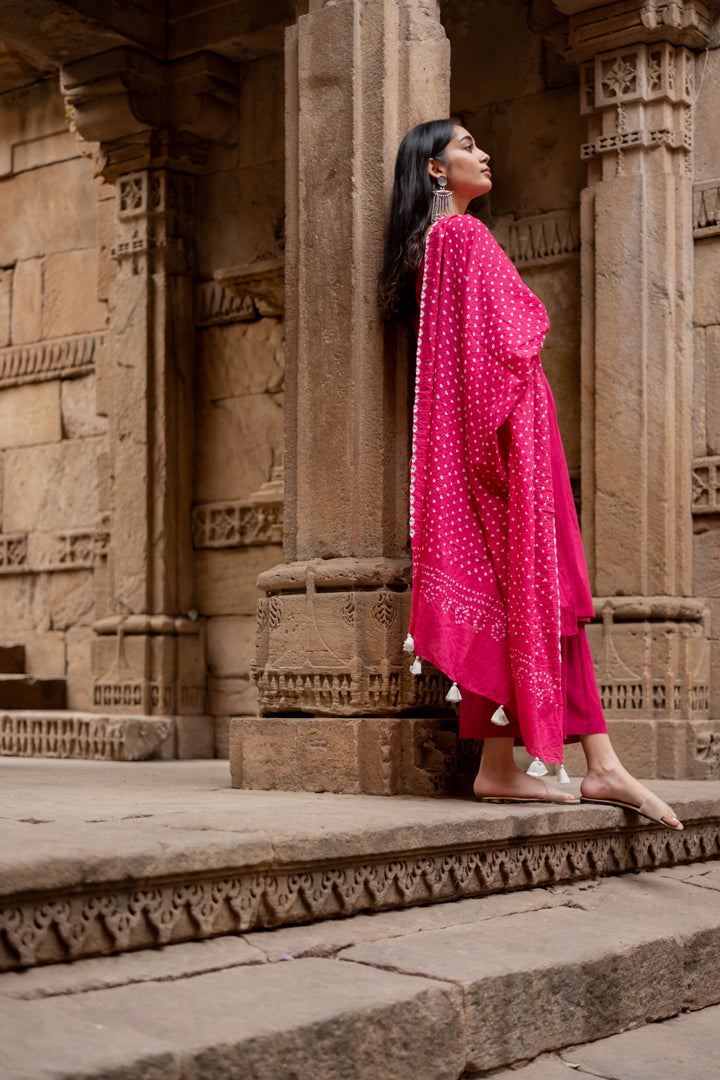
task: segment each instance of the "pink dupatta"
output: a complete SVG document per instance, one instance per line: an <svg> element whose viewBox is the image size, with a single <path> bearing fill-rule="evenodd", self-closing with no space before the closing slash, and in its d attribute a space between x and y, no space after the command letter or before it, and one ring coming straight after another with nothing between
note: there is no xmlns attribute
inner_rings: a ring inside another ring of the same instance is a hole
<svg viewBox="0 0 720 1080"><path fill-rule="evenodd" d="M517 715L528 752L549 762L563 761L563 713L560 656L560 612L547 396L539 355L549 325L544 306L525 285L486 227L470 215L441 218L427 236L419 326L410 489L413 578L411 625L416 654L445 672L454 682L501 704Z"/></svg>

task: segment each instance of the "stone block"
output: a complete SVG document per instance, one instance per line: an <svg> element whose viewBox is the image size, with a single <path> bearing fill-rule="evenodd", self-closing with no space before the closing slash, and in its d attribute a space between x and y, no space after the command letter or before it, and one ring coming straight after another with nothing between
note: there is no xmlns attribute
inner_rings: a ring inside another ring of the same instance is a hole
<svg viewBox="0 0 720 1080"><path fill-rule="evenodd" d="M214 716L214 740L215 758L228 759L230 754L230 725L232 718L228 716Z"/></svg>
<svg viewBox="0 0 720 1080"><path fill-rule="evenodd" d="M64 379L61 384L61 412L63 437L67 439L81 438L86 436L103 435L107 432L107 418L97 414L97 383L96 374L92 373L76 379Z"/></svg>
<svg viewBox="0 0 720 1080"><path fill-rule="evenodd" d="M720 323L720 244L717 237L697 238L694 248L695 258L694 283L694 320L697 325L706 326Z"/></svg>
<svg viewBox="0 0 720 1080"><path fill-rule="evenodd" d="M109 197L98 197L97 209L98 266L97 289L97 297L99 302L108 301L111 287L117 276L117 263L111 256L111 250L116 240L116 223L115 190L113 185L105 185L110 193Z"/></svg>
<svg viewBox="0 0 720 1080"><path fill-rule="evenodd" d="M17 176L3 186L3 227L0 231L0 266L8 266L16 260L26 260L38 255L94 247L96 243L96 203L91 162L84 157L56 164L49 168L28 171Z"/></svg>
<svg viewBox="0 0 720 1080"><path fill-rule="evenodd" d="M3 448L58 442L62 436L60 406L60 380L52 380L33 384L10 387L0 390L0 429ZM36 483L40 482L42 478L38 476Z"/></svg>
<svg viewBox="0 0 720 1080"><path fill-rule="evenodd" d="M244 717L232 719L230 725L230 765L232 786L237 788L295 790L301 789L298 761L298 726L300 722L297 718L271 718Z"/></svg>
<svg viewBox="0 0 720 1080"><path fill-rule="evenodd" d="M273 468L282 457L283 437L283 394L254 394L201 403L197 416L195 475L195 501L202 502L246 497L255 491L270 478Z"/></svg>
<svg viewBox="0 0 720 1080"><path fill-rule="evenodd" d="M12 634L12 639L23 647L25 655L24 669L28 674L41 678L63 678L66 673L66 660L65 635L60 632L49 632L41 633L30 630L15 630Z"/></svg>
<svg viewBox="0 0 720 1080"><path fill-rule="evenodd" d="M43 268L43 260L38 257L17 262L13 270L12 291L12 308L11 321L12 343L17 344L39 341L42 336Z"/></svg>
<svg viewBox="0 0 720 1080"><path fill-rule="evenodd" d="M202 715L180 715L175 717L175 756L179 759L200 759L213 758L215 753L214 722L212 716Z"/></svg>
<svg viewBox="0 0 720 1080"><path fill-rule="evenodd" d="M363 720L354 719L315 717L299 719L297 723L297 742L299 785L302 790L339 792L352 794L362 792L360 733Z"/></svg>
<svg viewBox="0 0 720 1080"><path fill-rule="evenodd" d="M258 696L256 686L248 677L242 678L217 678L211 676L208 680L208 698L207 709L213 715L252 715L258 713Z"/></svg>
<svg viewBox="0 0 720 1080"><path fill-rule="evenodd" d="M11 340L11 297L12 269L4 269L0 271L0 347L8 345Z"/></svg>
<svg viewBox="0 0 720 1080"><path fill-rule="evenodd" d="M720 529L701 519L697 519L695 525L695 532L693 538L694 587L697 595L712 598L720 598ZM714 627L713 633L717 636L720 631L720 623Z"/></svg>
<svg viewBox="0 0 720 1080"><path fill-rule="evenodd" d="M7 532L61 529L95 525L99 511L97 457L101 444L98 438L79 440L72 440L46 445L8 450L5 455L5 482L3 516L3 527Z"/></svg>
<svg viewBox="0 0 720 1080"><path fill-rule="evenodd" d="M94 589L93 572L89 570L56 571L50 574L49 598L50 602L50 615L53 629L64 630L77 625L89 625L94 616Z"/></svg>
<svg viewBox="0 0 720 1080"><path fill-rule="evenodd" d="M200 358L197 394L205 402L215 402L251 394L273 394L282 390L284 378L284 354L283 325L279 319L264 318L255 322L230 324L203 329L198 334Z"/></svg>
<svg viewBox="0 0 720 1080"><path fill-rule="evenodd" d="M200 550L195 553L196 606L203 616L236 615L256 616L257 602L263 596L257 588L256 581L259 574L277 564L282 557L282 549L276 545L264 545L222 550Z"/></svg>
<svg viewBox="0 0 720 1080"><path fill-rule="evenodd" d="M693 457L704 457L709 453L708 446L706 416L707 412L706 389L706 329L702 327L695 327L693 333L694 372L693 377L693 412L692 423ZM711 453L718 453L715 449Z"/></svg>
<svg viewBox="0 0 720 1080"><path fill-rule="evenodd" d="M720 454L720 326L715 325L705 328L705 355L704 359L705 385L706 439L706 447L698 456L715 455Z"/></svg>
<svg viewBox="0 0 720 1080"><path fill-rule="evenodd" d="M618 756L628 771L637 776L650 778L658 776L657 767L657 721L643 719L637 721L607 718L608 731Z"/></svg>
<svg viewBox="0 0 720 1080"><path fill-rule="evenodd" d="M93 631L89 626L70 626L65 635L65 645L67 656L67 692L68 708L91 711L93 707L92 645Z"/></svg>
<svg viewBox="0 0 720 1080"><path fill-rule="evenodd" d="M207 663L210 674L221 678L231 676L248 678L254 653L256 633L256 620L255 616L220 616L209 619L206 628L206 641Z"/></svg>
<svg viewBox="0 0 720 1080"><path fill-rule="evenodd" d="M720 130L717 123L717 94L705 92L697 95L693 108L694 131L693 146L693 166L695 180L712 180L718 176L718 164L720 160ZM704 53L698 61L698 70L696 78L702 78L702 84L706 87L715 87L720 84L720 50L710 49Z"/></svg>
<svg viewBox="0 0 720 1080"><path fill-rule="evenodd" d="M47 633L51 628L49 606L49 575L15 574L11 575L0 575L0 610L2 614L3 634L16 636L17 631L29 631L36 630Z"/></svg>
<svg viewBox="0 0 720 1080"><path fill-rule="evenodd" d="M106 305L97 299L98 283L98 267L97 248L69 251L48 255L45 261L44 275L43 336L50 338L103 329L106 324L107 312Z"/></svg>

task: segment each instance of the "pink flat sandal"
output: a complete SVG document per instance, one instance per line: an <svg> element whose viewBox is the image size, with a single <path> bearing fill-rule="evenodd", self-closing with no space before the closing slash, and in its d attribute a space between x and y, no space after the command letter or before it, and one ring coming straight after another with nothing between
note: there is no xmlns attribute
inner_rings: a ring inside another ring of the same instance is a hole
<svg viewBox="0 0 720 1080"><path fill-rule="evenodd" d="M543 781L545 792L545 797L499 796L481 796L474 793L477 800L482 802L499 803L538 803L562 805L579 805L579 799L568 800L566 794L547 787Z"/></svg>
<svg viewBox="0 0 720 1080"><path fill-rule="evenodd" d="M625 802L609 799L601 799L589 798L581 795L581 802L615 806L634 812L673 831L680 831L684 828L678 819L674 817L674 812L658 797L652 794L638 807ZM671 813L677 825L670 824L662 818Z"/></svg>

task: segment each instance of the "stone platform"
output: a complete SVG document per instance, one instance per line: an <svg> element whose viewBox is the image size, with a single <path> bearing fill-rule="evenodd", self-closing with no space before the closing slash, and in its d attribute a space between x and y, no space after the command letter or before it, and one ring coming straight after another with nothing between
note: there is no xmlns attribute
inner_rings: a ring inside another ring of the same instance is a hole
<svg viewBox="0 0 720 1080"><path fill-rule="evenodd" d="M683 833L672 833L610 806L483 805L469 800L231 790L227 761L96 762L0 758L0 812L3 822L0 856L0 967L7 970L345 916L486 896L720 857L720 782L653 782L657 793L672 803L687 827Z"/></svg>

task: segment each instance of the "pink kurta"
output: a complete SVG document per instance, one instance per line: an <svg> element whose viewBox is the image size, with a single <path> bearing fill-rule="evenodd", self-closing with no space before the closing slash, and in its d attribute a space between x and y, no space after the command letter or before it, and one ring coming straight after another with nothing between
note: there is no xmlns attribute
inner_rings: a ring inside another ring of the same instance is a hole
<svg viewBox="0 0 720 1080"><path fill-rule="evenodd" d="M548 325L544 307L523 282L487 229L471 215L444 218L428 232L420 308L411 476L411 530L413 557L413 592L411 628L417 655L426 658L464 688L460 734L482 737L489 705L503 704L513 723L496 734L520 734L530 752L547 761L561 761L569 706L569 672L578 666L587 677L587 661L568 640L580 641L577 622L592 616L592 603L552 398L538 357Z"/></svg>

